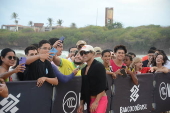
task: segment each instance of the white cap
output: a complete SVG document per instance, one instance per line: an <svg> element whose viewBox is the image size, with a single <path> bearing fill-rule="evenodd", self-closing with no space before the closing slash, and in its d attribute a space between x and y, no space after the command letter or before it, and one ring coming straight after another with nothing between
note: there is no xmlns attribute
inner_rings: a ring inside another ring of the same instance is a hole
<svg viewBox="0 0 170 113"><path fill-rule="evenodd" d="M102 49L99 47L94 47L95 54L96 53L102 53Z"/></svg>
<svg viewBox="0 0 170 113"><path fill-rule="evenodd" d="M76 44L77 46L82 44L86 45L86 42L83 40L79 40Z"/></svg>
<svg viewBox="0 0 170 113"><path fill-rule="evenodd" d="M94 48L90 45L84 45L81 49L80 51L93 51L94 53Z"/></svg>

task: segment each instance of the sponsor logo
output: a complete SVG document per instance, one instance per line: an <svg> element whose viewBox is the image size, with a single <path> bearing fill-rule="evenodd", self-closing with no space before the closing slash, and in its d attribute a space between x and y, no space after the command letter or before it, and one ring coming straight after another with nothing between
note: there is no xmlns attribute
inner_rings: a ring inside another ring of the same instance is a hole
<svg viewBox="0 0 170 113"><path fill-rule="evenodd" d="M129 112L139 111L147 109L147 104L141 104L143 105L138 104L134 106L122 107L120 107L120 113L124 113Z"/></svg>
<svg viewBox="0 0 170 113"><path fill-rule="evenodd" d="M135 85L131 88L130 93L131 91L130 99L130 103L133 99L134 102L138 99L139 95L138 93L139 89L139 84L138 86L136 85Z"/></svg>
<svg viewBox="0 0 170 113"><path fill-rule="evenodd" d="M167 97L170 97L170 84L168 82L167 85L163 82L162 82L159 87L159 91L160 97L162 100L166 100Z"/></svg>
<svg viewBox="0 0 170 113"><path fill-rule="evenodd" d="M0 100L0 105L3 106L0 110L0 113L6 113L10 111L11 113L15 113L20 109L15 106L21 101L18 99L21 95L21 93L19 93L16 97L11 94L9 94L7 98L4 98L1 102Z"/></svg>
<svg viewBox="0 0 170 113"><path fill-rule="evenodd" d="M75 111L77 104L77 96L75 92L74 91L70 91L66 93L63 100L63 109L64 113L73 113Z"/></svg>

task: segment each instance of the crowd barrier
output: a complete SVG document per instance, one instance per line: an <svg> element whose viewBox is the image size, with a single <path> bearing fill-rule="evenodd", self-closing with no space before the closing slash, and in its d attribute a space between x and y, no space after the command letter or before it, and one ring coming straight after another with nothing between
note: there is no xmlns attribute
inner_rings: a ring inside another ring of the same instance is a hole
<svg viewBox="0 0 170 113"><path fill-rule="evenodd" d="M12 82L8 82L7 84L9 91L9 96L6 98L0 98L0 113L76 113L77 108L80 102L81 77L75 77L67 83L61 83L54 87L46 82L42 87L36 87L36 81ZM124 78L119 75L117 79L113 80L110 75L107 75L108 82L109 86L109 90L106 92L108 96L108 102L107 113L149 113L153 112L154 113L158 113L170 110L170 73L166 74L160 73L155 74L149 73L151 74L144 74L136 75L139 81L139 85L134 85L131 78L129 77ZM87 105L84 106L85 110L84 113L86 113Z"/></svg>

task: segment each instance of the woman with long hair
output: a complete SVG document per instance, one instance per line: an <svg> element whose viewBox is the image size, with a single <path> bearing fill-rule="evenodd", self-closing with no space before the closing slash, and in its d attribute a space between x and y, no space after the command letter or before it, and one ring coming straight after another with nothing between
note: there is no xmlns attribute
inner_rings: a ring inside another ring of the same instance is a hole
<svg viewBox="0 0 170 113"><path fill-rule="evenodd" d="M15 51L9 48L6 48L1 51L0 66L0 77L4 79L6 81L12 81L11 77L10 76L14 73L23 72L25 70L25 66L22 66L23 64L18 65L14 70L9 71L10 66L13 66L14 65L17 58L15 54Z"/></svg>

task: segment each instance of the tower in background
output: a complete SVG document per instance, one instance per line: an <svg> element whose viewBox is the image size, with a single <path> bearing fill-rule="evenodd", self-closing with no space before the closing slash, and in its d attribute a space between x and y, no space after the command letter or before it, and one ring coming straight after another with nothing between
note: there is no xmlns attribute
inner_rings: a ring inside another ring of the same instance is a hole
<svg viewBox="0 0 170 113"><path fill-rule="evenodd" d="M110 8L106 7L105 10L105 26L107 26L109 24L113 23L113 7Z"/></svg>

